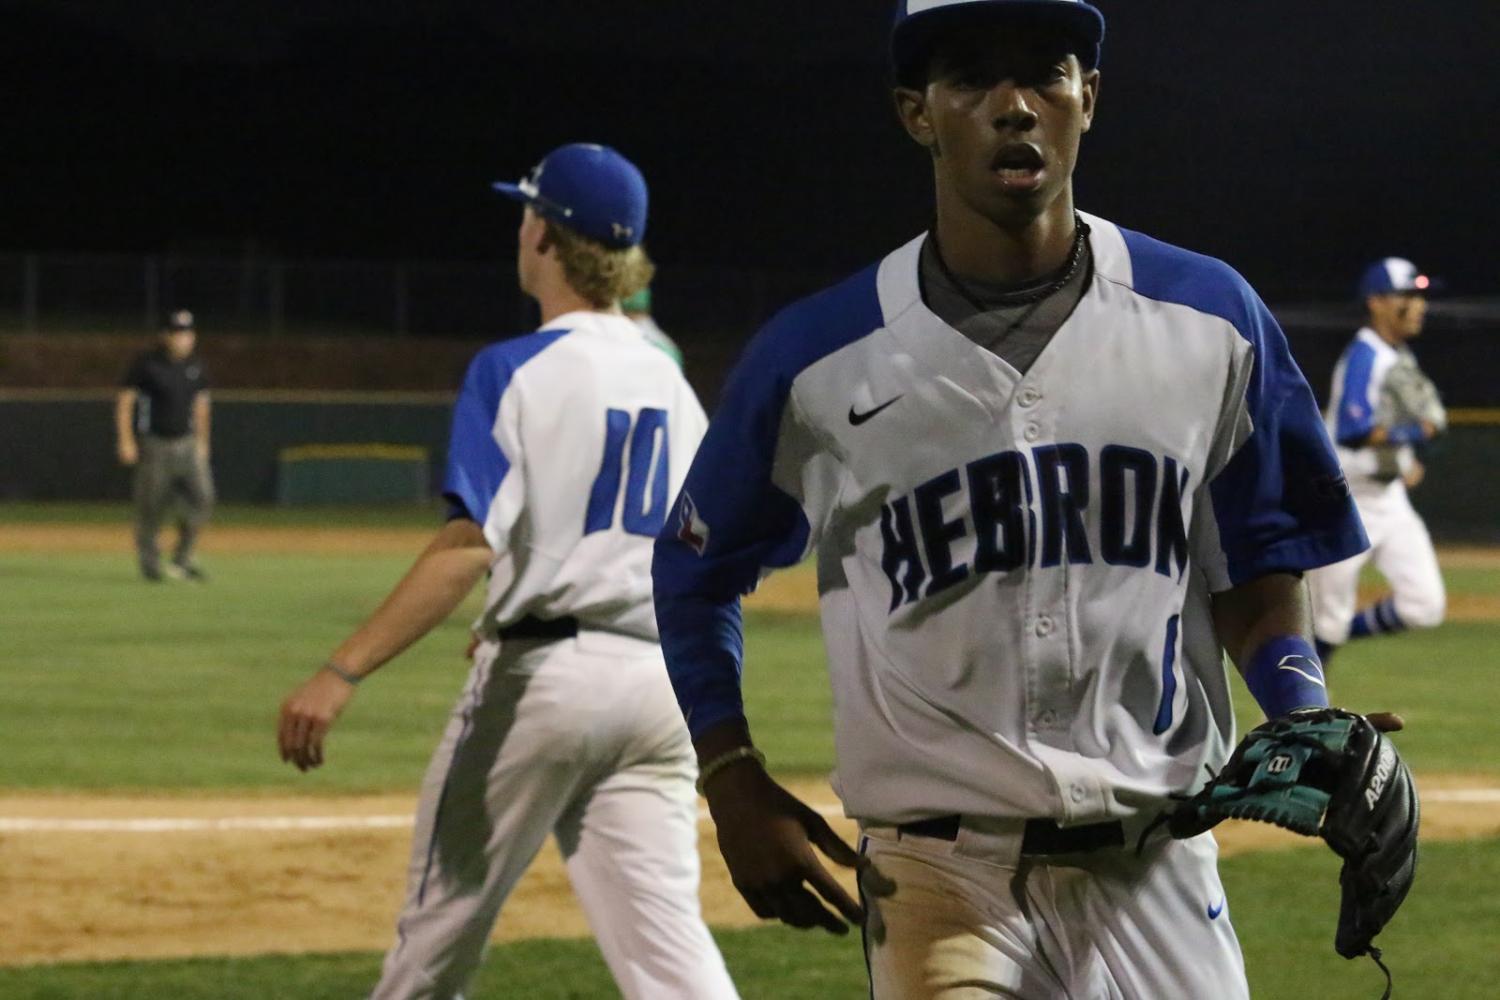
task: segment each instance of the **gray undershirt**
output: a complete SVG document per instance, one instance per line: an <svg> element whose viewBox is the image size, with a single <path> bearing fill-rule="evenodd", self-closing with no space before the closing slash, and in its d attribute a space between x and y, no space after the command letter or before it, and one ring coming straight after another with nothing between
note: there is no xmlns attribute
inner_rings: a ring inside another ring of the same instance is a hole
<svg viewBox="0 0 1500 1000"><path fill-rule="evenodd" d="M1027 293L1055 279L1051 274L1041 282L1019 287L999 286L972 279L962 279L965 287L984 309L978 308L954 283L943 270L931 234L921 248L919 271L923 301L940 319L1023 374L1027 372L1082 299L1092 277L1092 251L1086 239L1077 269L1064 286L1039 302L1024 301Z"/></svg>

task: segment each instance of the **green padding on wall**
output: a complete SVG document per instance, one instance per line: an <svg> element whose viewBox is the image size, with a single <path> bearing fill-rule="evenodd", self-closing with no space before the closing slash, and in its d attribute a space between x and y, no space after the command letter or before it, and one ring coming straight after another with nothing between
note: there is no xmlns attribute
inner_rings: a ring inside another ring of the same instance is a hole
<svg viewBox="0 0 1500 1000"><path fill-rule="evenodd" d="M386 503L407 503L424 501L428 495L428 458L425 448L411 447L366 446L307 446L282 450L278 458L277 502L286 505Z"/></svg>

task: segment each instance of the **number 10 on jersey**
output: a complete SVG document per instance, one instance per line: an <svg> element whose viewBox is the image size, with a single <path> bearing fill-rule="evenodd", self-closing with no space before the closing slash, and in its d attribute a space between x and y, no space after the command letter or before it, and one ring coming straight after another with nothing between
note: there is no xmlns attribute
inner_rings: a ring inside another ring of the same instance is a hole
<svg viewBox="0 0 1500 1000"><path fill-rule="evenodd" d="M665 521L669 481L668 414L664 409L643 408L633 421L627 410L609 409L606 414L604 451L601 467L592 486L584 526L584 535L609 529L614 523L620 496L622 471L625 479L623 508L620 513L620 525L627 533L655 538Z"/></svg>

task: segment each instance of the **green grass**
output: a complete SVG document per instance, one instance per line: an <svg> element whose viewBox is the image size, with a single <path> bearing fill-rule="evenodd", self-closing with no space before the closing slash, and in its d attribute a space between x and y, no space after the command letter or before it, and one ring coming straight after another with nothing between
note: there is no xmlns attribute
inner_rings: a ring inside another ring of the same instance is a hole
<svg viewBox="0 0 1500 1000"><path fill-rule="evenodd" d="M381 555L218 555L209 563L215 579L209 586L149 586L138 581L129 553L36 555L0 552L0 632L5 644L0 702L0 788L106 791L157 790L327 793L414 789L465 676L466 624L478 610L477 594L459 614L363 688L331 739L329 767L303 776L278 762L272 729L278 702L375 605L406 566L406 558ZM1340 653L1331 673L1335 701L1360 710L1399 710L1409 723L1400 745L1418 772L1461 771L1500 776L1500 754L1486 738L1500 712L1500 686L1493 682L1493 650L1500 646L1500 623L1450 624L1434 632L1350 645ZM1370 962L1346 963L1331 951L1337 908L1336 861L1324 848L1234 858L1224 863L1224 877L1257 997L1378 997L1381 979ZM1500 953L1492 945L1500 908L1489 889L1500 884L1500 840L1427 846L1416 891L1382 942L1395 968L1398 997L1481 998L1500 993ZM360 996L378 973L378 954L43 966L0 970L0 998L307 998ZM746 702L758 738L781 773L823 774L832 764L831 701L815 615L751 613L747 615ZM746 998L863 998L864 967L855 943L774 928L720 934L727 958ZM601 962L589 941L536 941L499 947L487 962L473 995L554 998L614 995ZM302 510L227 508L216 523L261 526L309 524L433 525L437 514L429 508ZM121 523L128 514L119 505L0 505L0 521ZM1455 593L1500 594L1500 572L1464 568L1447 573ZM1242 726L1259 721L1259 711L1239 689Z"/></svg>
<svg viewBox="0 0 1500 1000"><path fill-rule="evenodd" d="M213 524L221 526L276 527L317 526L355 527L436 527L442 523L445 509L439 501L418 504L362 505L321 505L288 507L250 504L219 504L213 512ZM99 524L130 525L134 516L133 505L113 502L22 502L0 501L0 524Z"/></svg>
<svg viewBox="0 0 1500 1000"><path fill-rule="evenodd" d="M0 970L0 995L9 1000L60 1000L87 997L99 1000L225 1000L343 1000L367 995L378 977L381 957L375 953L120 963L85 963ZM715 933L742 996L787 1000L828 1000L866 996L864 965L858 935L838 939L825 934L804 934L778 926ZM528 1000L588 1000L619 995L592 940L528 940L494 948L467 995L473 1000L489 997L524 998Z"/></svg>
<svg viewBox="0 0 1500 1000"><path fill-rule="evenodd" d="M220 555L207 562L214 578L208 586L143 584L128 555L61 555L0 554L0 574L11 593L0 609L0 634L6 637L5 685L0 690L0 727L7 750L0 758L0 788L104 791L250 789L280 792L363 792L415 788L465 678L466 627L480 610L477 591L461 611L365 685L329 739L329 766L303 776L280 763L274 752L274 720L279 701L375 606L409 563L403 556ZM755 664L746 684L749 710L783 771L825 773L832 763L831 699L816 625L806 618L751 615L749 648Z"/></svg>
<svg viewBox="0 0 1500 1000"><path fill-rule="evenodd" d="M1337 860L1320 846L1290 851L1240 856L1223 862L1222 872L1233 919L1244 950L1253 994L1259 1000L1316 997L1326 1000L1370 1000L1378 995L1384 980L1370 961L1345 962L1331 948L1337 912ZM1397 997L1451 1000L1489 1000L1500 980L1500 954L1492 940L1500 921L1500 898L1474 887L1500 885L1500 840L1427 846L1416 889L1379 941L1394 972ZM259 1000L282 997L315 1000L364 996L378 975L380 957L372 953L124 963L84 963L0 970L0 995L10 1000L57 1000L79 997L119 1000ZM772 927L716 934L736 982L746 1000L857 1000L867 995L859 941ZM494 949L476 981L470 997L525 997L529 1000L569 1000L617 995L591 940L547 940L510 944Z"/></svg>
<svg viewBox="0 0 1500 1000"><path fill-rule="evenodd" d="M280 700L370 611L404 570L408 559L383 556L220 556L207 563L215 578L209 585L150 585L139 581L129 556L0 556L0 574L10 592L0 611L0 633L6 637L5 683L0 693L0 731L5 734L6 753L0 756L0 787L104 790L254 788L316 792L414 789L466 675L466 624L478 611L476 600L361 690L330 740L330 766L305 776L280 763L274 749L274 721Z"/></svg>
<svg viewBox="0 0 1500 1000"><path fill-rule="evenodd" d="M305 776L280 764L273 751L273 721L280 698L374 607L408 564L404 556L221 554L209 563L215 579L208 586L148 585L138 580L128 552L108 555L0 553L0 574L8 595L0 610L0 632L6 643L5 683L0 689L0 726L7 752L0 756L0 787L39 789L254 789L321 793L413 789L464 680L466 625L479 611L477 592L457 615L363 687L330 740L330 766ZM1409 722L1400 744L1415 769L1500 773L1500 753L1473 741L1500 716L1500 686L1493 683L1492 651L1500 645L1500 623L1454 623L1431 632L1350 644L1333 663L1334 701L1359 710L1398 710ZM745 696L752 726L778 772L823 775L833 765L831 699L817 620L812 614L748 613ZM1454 592L1500 592L1500 573L1467 568L1448 573ZM303 523L309 512L250 509L228 514L256 524ZM1259 721L1259 711L1237 683L1242 729ZM380 511L340 511L347 523L379 523Z"/></svg>

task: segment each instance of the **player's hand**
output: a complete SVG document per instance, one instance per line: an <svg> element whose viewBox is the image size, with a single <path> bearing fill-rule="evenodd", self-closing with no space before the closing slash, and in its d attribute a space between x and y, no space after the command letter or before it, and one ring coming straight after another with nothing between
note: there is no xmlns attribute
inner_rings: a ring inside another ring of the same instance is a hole
<svg viewBox="0 0 1500 1000"><path fill-rule="evenodd" d="M1403 479L1405 485L1407 489L1414 489L1421 484L1425 477L1425 467L1423 463L1414 460L1411 468L1404 474Z"/></svg>
<svg viewBox="0 0 1500 1000"><path fill-rule="evenodd" d="M1366 715L1367 720L1379 731L1385 733L1398 732L1404 730L1404 719L1398 714L1387 712L1375 712Z"/></svg>
<svg viewBox="0 0 1500 1000"><path fill-rule="evenodd" d="M823 817L774 781L762 768L749 761L726 768L712 779L705 791L717 829L718 843L735 886L755 914L764 919L776 919L796 928L820 927L838 936L848 933L850 924L862 925L865 912L820 861L813 848L844 868L863 869L865 860L835 833Z"/></svg>
<svg viewBox="0 0 1500 1000"><path fill-rule="evenodd" d="M327 670L320 669L286 698L281 705L278 728L278 743L281 759L291 763L304 772L321 765L324 761L323 741L333 723L353 696L355 687Z"/></svg>
<svg viewBox="0 0 1500 1000"><path fill-rule="evenodd" d="M200 442L196 444L196 453L199 460L205 463L209 462L211 456L209 444Z"/></svg>
<svg viewBox="0 0 1500 1000"><path fill-rule="evenodd" d="M134 466L139 461L139 450L135 441L118 441L117 446L117 458L120 464L127 467Z"/></svg>

